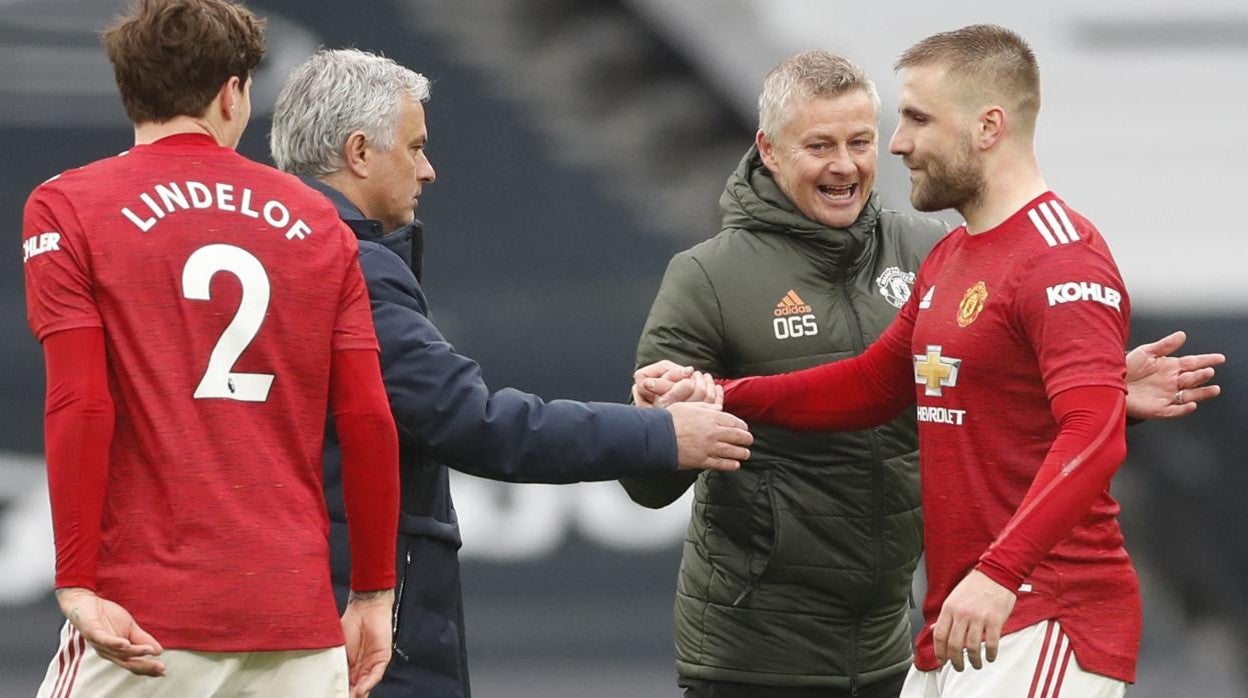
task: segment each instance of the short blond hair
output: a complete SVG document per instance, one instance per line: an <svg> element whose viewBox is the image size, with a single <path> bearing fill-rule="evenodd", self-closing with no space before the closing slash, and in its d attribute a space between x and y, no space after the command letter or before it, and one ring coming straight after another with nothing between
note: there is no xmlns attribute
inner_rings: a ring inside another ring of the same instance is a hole
<svg viewBox="0 0 1248 698"><path fill-rule="evenodd" d="M791 117L791 107L794 98L834 98L858 89L868 95L878 119L880 102L875 85L861 68L845 57L822 50L814 50L797 54L780 63L767 74L758 102L759 116L759 129L773 141Z"/></svg>
<svg viewBox="0 0 1248 698"><path fill-rule="evenodd" d="M985 101L999 102L1012 109L1029 131L1033 131L1041 103L1039 67L1033 51L1020 35L1001 26L989 24L977 24L927 37L906 50L894 65L896 70L924 66L942 66L966 87L968 100L980 102L971 106L979 106Z"/></svg>

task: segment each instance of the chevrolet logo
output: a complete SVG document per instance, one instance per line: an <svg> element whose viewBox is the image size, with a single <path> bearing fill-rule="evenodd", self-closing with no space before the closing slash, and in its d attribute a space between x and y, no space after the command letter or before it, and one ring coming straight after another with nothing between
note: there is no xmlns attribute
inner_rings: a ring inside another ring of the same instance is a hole
<svg viewBox="0 0 1248 698"><path fill-rule="evenodd" d="M942 396L942 387L951 387L956 385L959 368L961 360L940 356L942 347L938 345L927 345L926 355L914 355L915 365L915 383L925 386L925 395L930 396Z"/></svg>

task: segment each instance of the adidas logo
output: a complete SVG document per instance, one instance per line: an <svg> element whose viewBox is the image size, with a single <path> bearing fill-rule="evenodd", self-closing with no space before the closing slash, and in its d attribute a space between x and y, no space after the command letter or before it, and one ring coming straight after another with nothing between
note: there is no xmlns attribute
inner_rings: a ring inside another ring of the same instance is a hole
<svg viewBox="0 0 1248 698"><path fill-rule="evenodd" d="M794 290L790 289L777 303L774 312L775 317L812 313L812 309L810 305L806 304Z"/></svg>

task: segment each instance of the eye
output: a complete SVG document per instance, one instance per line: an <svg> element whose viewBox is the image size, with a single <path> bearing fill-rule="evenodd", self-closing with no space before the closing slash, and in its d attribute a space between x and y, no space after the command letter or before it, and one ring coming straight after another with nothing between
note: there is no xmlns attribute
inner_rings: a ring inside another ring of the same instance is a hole
<svg viewBox="0 0 1248 698"><path fill-rule="evenodd" d="M827 150L827 144L823 142L814 142L807 145L807 150L817 153Z"/></svg>
<svg viewBox="0 0 1248 698"><path fill-rule="evenodd" d="M851 146L858 149L862 149L870 147L873 142L869 139L862 138L864 139L856 139L851 142Z"/></svg>

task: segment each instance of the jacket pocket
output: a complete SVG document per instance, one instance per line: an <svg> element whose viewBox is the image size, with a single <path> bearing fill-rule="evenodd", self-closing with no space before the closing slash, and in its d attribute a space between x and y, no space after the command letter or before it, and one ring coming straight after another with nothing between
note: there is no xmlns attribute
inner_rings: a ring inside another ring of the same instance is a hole
<svg viewBox="0 0 1248 698"><path fill-rule="evenodd" d="M780 528L778 519L777 498L773 481L774 472L768 468L761 471L759 483L750 500L750 515L751 527L746 557L744 586L734 600L732 605L736 606L742 603L764 579L774 562Z"/></svg>

